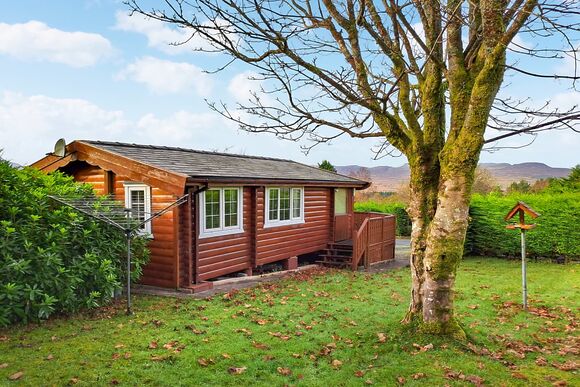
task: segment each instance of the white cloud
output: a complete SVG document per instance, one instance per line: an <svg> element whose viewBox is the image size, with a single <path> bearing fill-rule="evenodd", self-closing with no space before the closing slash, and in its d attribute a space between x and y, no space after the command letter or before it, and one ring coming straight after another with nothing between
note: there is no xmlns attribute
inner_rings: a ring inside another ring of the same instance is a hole
<svg viewBox="0 0 580 387"><path fill-rule="evenodd" d="M191 39L191 33L185 29L170 28L167 23L137 14L130 15L122 11L116 12L116 23L115 28L124 31L140 33L146 36L150 47L158 49L169 54L177 54L185 52L191 52L193 48L198 47L209 48L208 44L200 39L196 38Z"/></svg>
<svg viewBox="0 0 580 387"><path fill-rule="evenodd" d="M168 23L141 15L136 13L132 15L119 10L116 14L116 23L114 28L119 30L144 34L147 38L149 47L155 48L172 55L190 52L216 53L216 49L205 39L198 35L193 35L193 30L181 27L175 27ZM222 19L217 19L201 23L205 26L212 27L205 32L213 35L218 40L222 39L221 32L225 33L229 42L235 45L239 44L239 39L227 22ZM219 33L214 30L217 25L220 29Z"/></svg>
<svg viewBox="0 0 580 387"><path fill-rule="evenodd" d="M245 71L247 72L240 73L234 76L230 81L228 85L228 91L236 101L240 103L244 103L248 101L254 99L253 94L260 93L261 89L261 82L259 79L259 74L252 71Z"/></svg>
<svg viewBox="0 0 580 387"><path fill-rule="evenodd" d="M4 91L0 96L0 141L1 157L22 164L27 164L39 159L52 150L52 146L58 138L64 138L69 142L76 139L87 139L132 142L146 144L167 145L198 149L223 149L234 144L240 149L245 145L254 143L246 136L240 138L235 125L216 113L195 113L179 111L164 117L159 117L153 114L146 114L134 120L127 118L124 112L119 110L106 110L84 99L66 99L54 98L42 95L26 96L19 93Z"/></svg>
<svg viewBox="0 0 580 387"><path fill-rule="evenodd" d="M12 24L0 23L0 53L6 54L22 60L45 61L60 63L75 67L81 67L92 66L99 60L112 54L113 50L111 43L105 38L99 34L82 32L69 32L49 27L44 23L37 21L31 21L21 24Z"/></svg>
<svg viewBox="0 0 580 387"><path fill-rule="evenodd" d="M508 49L510 49L517 52L526 52L524 51L530 49L534 46L533 45L525 40L521 34L516 34L508 46Z"/></svg>
<svg viewBox="0 0 580 387"><path fill-rule="evenodd" d="M183 111L178 111L167 117L162 118L158 117L153 114L146 114L136 122L136 127L142 138L147 138L149 142L162 145L172 145L186 147L192 147L196 149L206 149L219 146L224 144L223 137L227 138L235 129L235 125L225 119L219 115L214 113L194 113Z"/></svg>
<svg viewBox="0 0 580 387"><path fill-rule="evenodd" d="M63 99L53 98L41 95L27 96L17 93L5 92L0 95L0 146L3 150L3 157L21 163L27 163L39 158L51 149L52 144L60 137L80 139L94 137L96 132L104 138L114 138L127 129L128 123L121 111L107 111L85 100L79 99Z"/></svg>
<svg viewBox="0 0 580 387"><path fill-rule="evenodd" d="M163 60L152 57L143 57L130 64L117 75L117 79L129 79L144 84L152 91L159 94L178 93L193 90L199 95L204 96L209 96L212 88L212 79L199 68L188 63Z"/></svg>

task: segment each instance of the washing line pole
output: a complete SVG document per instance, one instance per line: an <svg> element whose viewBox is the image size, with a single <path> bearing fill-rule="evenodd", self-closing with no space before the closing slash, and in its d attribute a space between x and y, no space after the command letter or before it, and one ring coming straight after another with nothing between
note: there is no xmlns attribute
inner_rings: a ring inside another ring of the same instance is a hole
<svg viewBox="0 0 580 387"><path fill-rule="evenodd" d="M101 199L93 196L78 199L57 197L49 194L48 197L61 204L69 207L102 222L110 225L124 232L127 244L127 263L126 267L127 271L126 291L127 295L127 306L126 315L132 315L131 291L132 241L133 236L140 230L142 226L154 219L161 216L174 207L183 204L188 198L190 194L185 194L169 205L157 212L151 214L140 222L130 222L134 211L130 208L123 208L119 201ZM112 218L116 213L110 209L116 210L118 216L114 219ZM102 211L98 210L102 207Z"/></svg>

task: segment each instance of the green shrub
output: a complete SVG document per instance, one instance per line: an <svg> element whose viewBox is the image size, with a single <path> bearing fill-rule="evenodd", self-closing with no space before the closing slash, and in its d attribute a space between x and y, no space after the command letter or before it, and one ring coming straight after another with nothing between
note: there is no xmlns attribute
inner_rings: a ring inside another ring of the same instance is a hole
<svg viewBox="0 0 580 387"><path fill-rule="evenodd" d="M580 229L577 224L580 217L580 192L570 192L558 194L519 194L502 197L495 195L473 195L470 207L470 222L466 239L466 253L481 255L506 256L520 256L520 232L516 230L509 230L504 227L508 224L503 218L518 201L523 201L542 215L534 220L526 218L526 223L535 223L537 227L526 233L528 257L554 257L562 255L569 258L580 258Z"/></svg>
<svg viewBox="0 0 580 387"><path fill-rule="evenodd" d="M406 211L406 206L404 203L396 202L385 202L366 201L362 202L356 202L354 207L355 211L366 212L368 211L392 214L396 216L396 232L397 236L410 236L411 232L411 221Z"/></svg>
<svg viewBox="0 0 580 387"><path fill-rule="evenodd" d="M123 233L112 227L82 215L68 207L59 205L47 197L48 193L63 196L77 196L94 195L91 186L75 183L71 178L59 173L47 175L30 168L19 170L13 168L6 162L0 160L0 327L13 323L35 321L46 318L55 313L69 313L98 306L109 301L115 291L119 289L123 280L126 245ZM147 259L146 240L137 237L134 244L135 277L140 275L142 266Z"/></svg>

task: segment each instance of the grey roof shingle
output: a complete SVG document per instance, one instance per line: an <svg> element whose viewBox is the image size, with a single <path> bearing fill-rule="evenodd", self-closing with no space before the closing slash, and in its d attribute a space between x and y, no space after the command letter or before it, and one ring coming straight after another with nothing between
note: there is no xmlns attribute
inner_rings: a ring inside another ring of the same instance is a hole
<svg viewBox="0 0 580 387"><path fill-rule="evenodd" d="M109 152L168 171L185 175L194 178L228 178L282 180L302 180L306 182L334 182L358 185L366 184L367 182L289 160L203 151L173 147L134 144L86 140L80 141Z"/></svg>

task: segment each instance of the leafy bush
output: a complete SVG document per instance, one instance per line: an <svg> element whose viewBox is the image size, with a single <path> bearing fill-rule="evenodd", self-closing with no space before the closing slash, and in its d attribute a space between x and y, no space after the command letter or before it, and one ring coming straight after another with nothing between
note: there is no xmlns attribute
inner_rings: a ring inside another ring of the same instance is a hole
<svg viewBox="0 0 580 387"><path fill-rule="evenodd" d="M580 230L577 223L580 218L580 192L570 192L559 194L520 194L502 197L495 195L473 195L470 207L470 221L466 241L466 253L481 255L506 256L520 256L520 232L504 228L507 224L503 218L518 201L523 201L542 215L534 220L526 218L526 223L536 223L537 227L528 232L526 236L528 257L554 257L562 255L569 258L580 258Z"/></svg>
<svg viewBox="0 0 580 387"><path fill-rule="evenodd" d="M116 290L120 289L124 274L123 257L127 255L124 234L118 230L80 214L71 208L58 205L46 196L50 194L62 196L77 196L94 195L91 186L75 183L71 178L59 173L47 175L30 168L19 170L13 168L6 162L0 160L0 327L17 322L28 322L47 318L54 313L69 313L98 306L109 301ZM138 277L148 256L145 239L137 238L133 244L134 270L133 276Z"/></svg>
<svg viewBox="0 0 580 387"><path fill-rule="evenodd" d="M396 202L387 202L366 201L362 202L356 202L354 207L355 211L366 212L368 211L392 214L396 216L396 232L397 236L410 236L411 232L411 221L406 211L406 206L404 203Z"/></svg>

